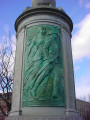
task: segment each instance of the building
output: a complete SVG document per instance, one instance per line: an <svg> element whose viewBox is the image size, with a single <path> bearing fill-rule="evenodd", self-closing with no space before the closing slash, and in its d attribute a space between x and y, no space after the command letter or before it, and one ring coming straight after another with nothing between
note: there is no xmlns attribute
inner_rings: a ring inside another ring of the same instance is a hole
<svg viewBox="0 0 90 120"><path fill-rule="evenodd" d="M84 120L90 120L90 102L86 102L78 99L76 101L76 106L77 110L79 113L79 114L83 119Z"/></svg>
<svg viewBox="0 0 90 120"><path fill-rule="evenodd" d="M6 106L6 103L5 102L1 97L0 95L0 120L4 120L5 116L2 112L1 107L5 107L5 108L3 108L4 113L8 112L7 111L7 107L4 106Z"/></svg>
<svg viewBox="0 0 90 120"><path fill-rule="evenodd" d="M1 96L2 94L0 92L0 120L4 120L5 118L5 114L7 114L8 108L6 103L5 100L3 100ZM12 93L10 91L9 96L9 101L11 101L11 99ZM6 93L4 94L3 95L3 96L6 100L7 98L7 93ZM3 108L3 109L2 110L2 108Z"/></svg>

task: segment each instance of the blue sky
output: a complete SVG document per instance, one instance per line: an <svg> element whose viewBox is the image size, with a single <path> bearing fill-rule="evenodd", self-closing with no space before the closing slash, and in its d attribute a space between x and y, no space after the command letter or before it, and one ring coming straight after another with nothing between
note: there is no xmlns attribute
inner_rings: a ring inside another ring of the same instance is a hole
<svg viewBox="0 0 90 120"><path fill-rule="evenodd" d="M72 34L72 51L73 55L74 71L75 80L76 90L76 94L77 98L81 98L84 96L88 96L89 93L90 95L90 0L56 0L57 6L58 7L62 7L67 14L69 15L73 22L74 26ZM23 11L27 6L31 6L31 0L0 0L0 44L1 42L1 41L7 31L10 30L12 36L14 40L15 38L15 33L16 35L14 28L14 24L16 19Z"/></svg>

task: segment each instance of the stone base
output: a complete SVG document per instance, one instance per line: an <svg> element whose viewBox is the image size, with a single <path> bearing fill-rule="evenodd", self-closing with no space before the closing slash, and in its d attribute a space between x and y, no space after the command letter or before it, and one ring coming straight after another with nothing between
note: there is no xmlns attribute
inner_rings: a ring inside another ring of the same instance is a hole
<svg viewBox="0 0 90 120"><path fill-rule="evenodd" d="M45 116L41 117L42 116L36 116L38 117L32 116L21 116L17 117L6 117L5 120L84 120L79 116L57 116L59 117L55 116L47 116L49 117Z"/></svg>

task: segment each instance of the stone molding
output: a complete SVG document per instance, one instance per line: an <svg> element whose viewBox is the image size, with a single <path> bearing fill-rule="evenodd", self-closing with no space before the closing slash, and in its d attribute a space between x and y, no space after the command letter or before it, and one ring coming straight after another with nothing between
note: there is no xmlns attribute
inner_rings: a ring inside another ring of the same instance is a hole
<svg viewBox="0 0 90 120"><path fill-rule="evenodd" d="M68 15L64 12L59 10L60 9L55 8L45 7L38 7L34 8L31 8L21 14L17 19L15 23L15 29L17 33L18 26L20 22L28 17L29 17L33 15L40 14L40 15L43 14L41 15L46 14L50 14L48 15L52 14L59 17L63 19L68 23L70 27L70 31L72 31L73 27L73 25L72 21Z"/></svg>

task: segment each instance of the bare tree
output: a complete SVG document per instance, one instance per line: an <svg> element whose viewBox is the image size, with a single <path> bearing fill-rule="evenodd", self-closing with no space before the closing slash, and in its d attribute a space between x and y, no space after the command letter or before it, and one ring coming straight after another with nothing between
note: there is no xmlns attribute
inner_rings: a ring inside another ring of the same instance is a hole
<svg viewBox="0 0 90 120"><path fill-rule="evenodd" d="M4 102L5 103L3 106L1 102L0 106L1 110L4 115L6 116L9 114L6 114L10 111L11 107L11 95L13 88L13 82L14 72L14 68L15 52L15 37L10 35L10 31L9 34L5 35L2 39L0 44L0 94L1 92L0 96ZM7 108L7 113L2 109Z"/></svg>

